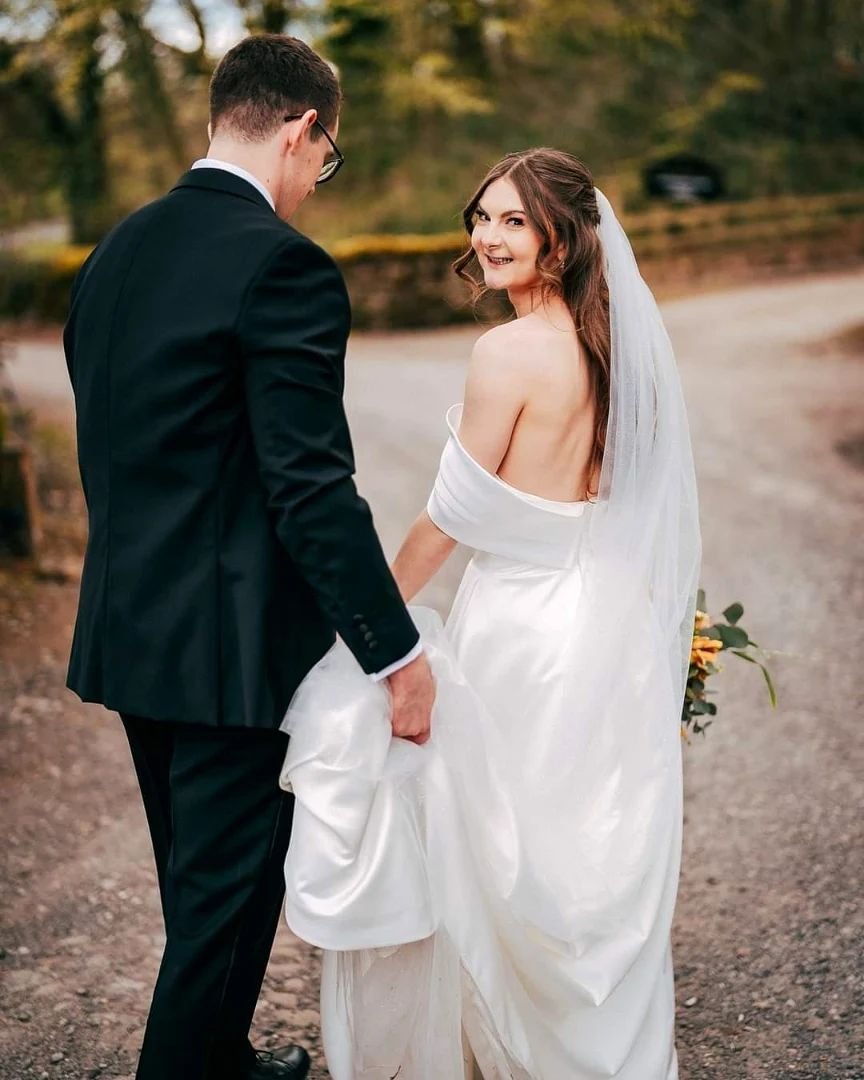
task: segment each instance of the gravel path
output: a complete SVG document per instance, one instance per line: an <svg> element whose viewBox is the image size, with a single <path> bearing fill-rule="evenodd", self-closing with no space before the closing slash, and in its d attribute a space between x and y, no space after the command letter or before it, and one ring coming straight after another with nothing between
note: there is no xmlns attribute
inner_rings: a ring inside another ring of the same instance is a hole
<svg viewBox="0 0 864 1080"><path fill-rule="evenodd" d="M782 707L772 714L757 670L731 662L719 680L721 714L709 733L686 750L685 854L675 933L681 1080L863 1080L864 1033L861 805L864 771L859 719L863 702L858 653L864 585L858 553L864 520L864 335L847 332L864 318L864 273L813 277L678 301L663 308L685 381L700 477L705 548L704 582L713 612L739 598L754 638L780 652L773 661ZM0 725L0 807L6 826L2 855L3 919L0 934L0 1078L130 1077L161 945L157 900L147 837L127 752L115 717L77 703L61 688L76 591L74 585L32 581L0 574ZM443 440L443 410L459 397L463 364L477 331L461 329L433 333L360 336L353 342L349 397L362 488L391 553L426 497ZM327 1077L317 1045L316 958L285 930L280 933L255 1023L259 1045L302 1040L318 1053L314 1078ZM69 417L68 393L55 339L20 343L9 369L23 400ZM462 564L456 559L424 599L445 609Z"/></svg>

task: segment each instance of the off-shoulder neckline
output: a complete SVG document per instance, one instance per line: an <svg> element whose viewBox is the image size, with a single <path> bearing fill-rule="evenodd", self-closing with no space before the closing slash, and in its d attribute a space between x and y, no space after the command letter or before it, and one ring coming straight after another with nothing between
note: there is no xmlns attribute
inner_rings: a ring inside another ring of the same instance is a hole
<svg viewBox="0 0 864 1080"><path fill-rule="evenodd" d="M587 506L593 505L588 500L566 501L552 500L513 486L480 464L471 454L460 440L457 428L452 418L456 410L462 411L463 403L458 401L448 408L446 414L446 421L452 440L467 460L486 477L517 497L528 503L557 513L575 517L581 515Z"/></svg>

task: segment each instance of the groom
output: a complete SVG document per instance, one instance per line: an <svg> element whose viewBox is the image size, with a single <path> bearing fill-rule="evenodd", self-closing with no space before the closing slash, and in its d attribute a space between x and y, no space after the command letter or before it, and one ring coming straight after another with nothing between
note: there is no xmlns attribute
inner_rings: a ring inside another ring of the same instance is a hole
<svg viewBox="0 0 864 1080"><path fill-rule="evenodd" d="M260 1055L247 1038L280 912L293 801L276 786L287 740L278 728L294 690L339 633L369 676L390 680L394 734L424 742L435 690L416 632L385 561L367 505L355 492L352 449L342 402L349 303L340 273L324 251L285 223L305 199L343 163L336 142L342 92L329 66L300 40L276 34L245 39L221 60L210 86L211 147L167 196L129 216L95 249L75 282L64 344L76 401L79 456L90 526L68 684L82 698L120 712L139 780L156 861L167 938L137 1071L138 1080L303 1080L310 1060L300 1047Z"/></svg>

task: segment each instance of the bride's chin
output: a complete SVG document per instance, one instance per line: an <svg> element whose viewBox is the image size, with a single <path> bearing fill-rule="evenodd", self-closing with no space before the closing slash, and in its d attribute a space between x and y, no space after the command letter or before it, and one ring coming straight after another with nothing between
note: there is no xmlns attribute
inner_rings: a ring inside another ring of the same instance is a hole
<svg viewBox="0 0 864 1080"><path fill-rule="evenodd" d="M490 268L484 270L484 280L487 287L500 289L507 286L501 279L506 276L499 271Z"/></svg>

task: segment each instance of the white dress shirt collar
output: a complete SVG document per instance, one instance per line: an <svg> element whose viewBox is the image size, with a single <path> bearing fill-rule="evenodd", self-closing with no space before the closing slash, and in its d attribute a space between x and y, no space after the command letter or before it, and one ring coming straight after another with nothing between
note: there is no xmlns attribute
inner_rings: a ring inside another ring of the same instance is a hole
<svg viewBox="0 0 864 1080"><path fill-rule="evenodd" d="M191 167L193 170L201 168L210 168L219 169L230 173L248 182L264 197L275 213L275 203L272 195L260 180L250 172L235 164L211 158L203 158L195 161Z"/></svg>

